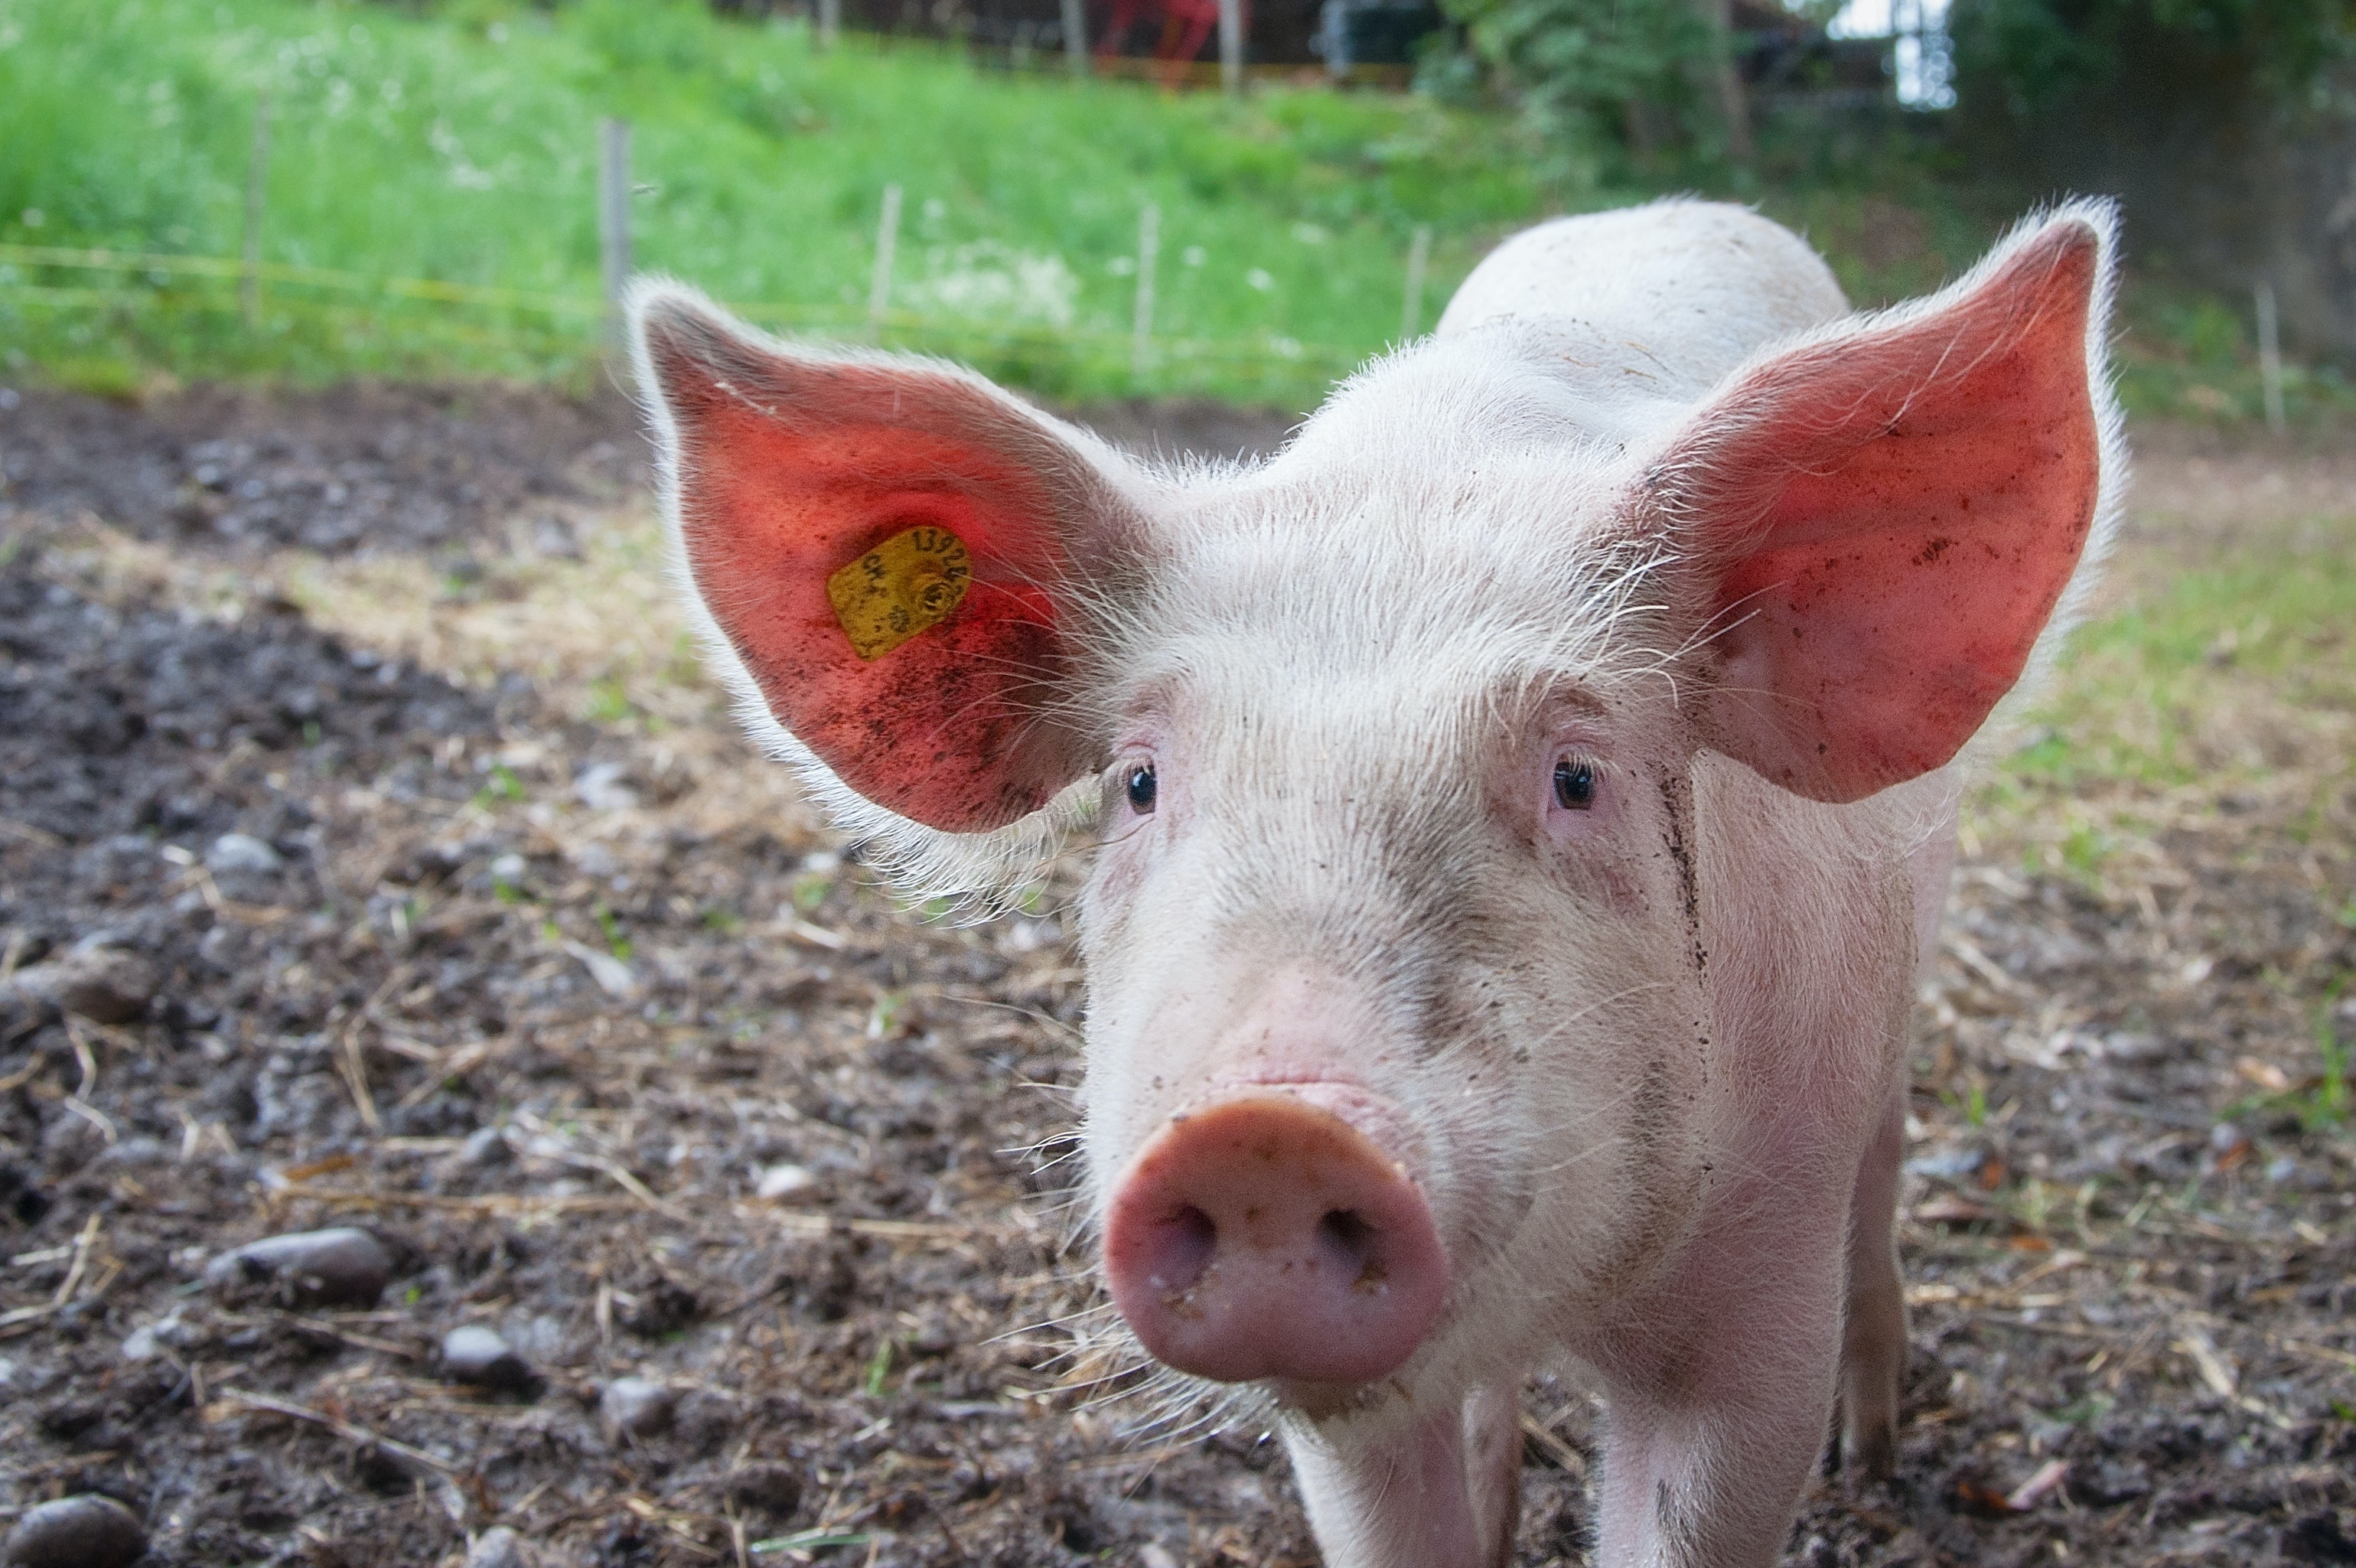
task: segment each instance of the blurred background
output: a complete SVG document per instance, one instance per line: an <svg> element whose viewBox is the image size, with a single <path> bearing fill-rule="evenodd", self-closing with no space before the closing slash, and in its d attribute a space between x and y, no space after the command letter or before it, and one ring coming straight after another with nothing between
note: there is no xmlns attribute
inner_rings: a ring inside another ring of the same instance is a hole
<svg viewBox="0 0 2356 1568"><path fill-rule="evenodd" d="M1305 409L1336 373L1432 320L1452 285L1499 236L1537 218L1687 190L1756 202L1824 247L1859 304L1885 303L1948 277L2027 207L2058 191L2123 194L2131 244L2123 381L2131 409L2202 419L2264 415L2267 338L2279 346L2279 418L2311 422L2350 407L2356 334L2356 60L2340 0L582 0L572 4L302 4L290 0L0 0L0 336L7 370L92 387L134 388L164 376L582 375L593 365L616 262L684 276L769 325L949 352L1041 394L1066 400L1177 392Z"/></svg>

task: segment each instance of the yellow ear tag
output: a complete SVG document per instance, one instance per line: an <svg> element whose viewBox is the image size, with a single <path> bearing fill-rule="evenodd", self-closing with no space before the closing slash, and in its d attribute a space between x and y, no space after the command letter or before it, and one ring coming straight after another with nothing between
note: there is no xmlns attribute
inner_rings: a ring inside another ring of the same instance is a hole
<svg viewBox="0 0 2356 1568"><path fill-rule="evenodd" d="M872 661L947 618L960 604L971 579L970 554L962 541L946 530L924 525L896 534L840 569L827 580L828 595L842 628L858 657Z"/></svg>

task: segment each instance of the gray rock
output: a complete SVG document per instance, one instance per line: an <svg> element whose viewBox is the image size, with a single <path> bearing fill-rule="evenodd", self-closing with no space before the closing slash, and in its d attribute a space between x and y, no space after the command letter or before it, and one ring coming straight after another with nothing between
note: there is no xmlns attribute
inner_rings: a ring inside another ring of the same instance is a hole
<svg viewBox="0 0 2356 1568"><path fill-rule="evenodd" d="M284 859L271 844L254 836L239 832L220 835L205 853L204 861L208 869L217 874L273 874L284 868Z"/></svg>
<svg viewBox="0 0 2356 1568"><path fill-rule="evenodd" d="M794 1198L809 1192L817 1185L817 1177L809 1168L798 1164L782 1164L766 1167L759 1172L756 1183L756 1196L765 1200L783 1200Z"/></svg>
<svg viewBox="0 0 2356 1568"><path fill-rule="evenodd" d="M619 1379L607 1385L601 1395L600 1412L611 1437L646 1438L658 1435L669 1428L676 1408L676 1392L660 1382L634 1377Z"/></svg>
<svg viewBox="0 0 2356 1568"><path fill-rule="evenodd" d="M164 1318L139 1327L124 1338L120 1351L124 1359L134 1362L152 1359L170 1348L180 1348L192 1337L179 1312L177 1308Z"/></svg>
<svg viewBox="0 0 2356 1568"><path fill-rule="evenodd" d="M599 811L632 810L639 804L637 793L625 782L627 768L620 763L606 762L590 765L576 777L573 793L589 809Z"/></svg>
<svg viewBox="0 0 2356 1568"><path fill-rule="evenodd" d="M501 1127L487 1126L478 1129L467 1137L458 1154L458 1164L468 1167L486 1168L507 1164L512 1157L512 1150Z"/></svg>
<svg viewBox="0 0 2356 1568"><path fill-rule="evenodd" d="M530 1568L535 1559L515 1530L501 1526L487 1530L470 1545L465 1560L465 1568Z"/></svg>
<svg viewBox="0 0 2356 1568"><path fill-rule="evenodd" d="M392 1261L382 1245L369 1232L352 1227L281 1235L253 1242L214 1259L205 1269L205 1283L220 1292L266 1290L288 1306L373 1306L392 1277Z"/></svg>
<svg viewBox="0 0 2356 1568"><path fill-rule="evenodd" d="M24 967L0 986L0 1015L9 1012L70 1013L107 1026L127 1024L143 1017L160 983L156 967L141 956L114 947L78 947L64 957Z"/></svg>
<svg viewBox="0 0 2356 1568"><path fill-rule="evenodd" d="M121 1503L99 1494L84 1494L42 1504L25 1513L6 1540L5 1561L14 1568L124 1568L146 1552L146 1533L138 1516Z"/></svg>
<svg viewBox="0 0 2356 1568"><path fill-rule="evenodd" d="M441 1342L441 1361L444 1371L451 1380L500 1391L525 1391L539 1381L531 1367L497 1333L477 1324L453 1328Z"/></svg>

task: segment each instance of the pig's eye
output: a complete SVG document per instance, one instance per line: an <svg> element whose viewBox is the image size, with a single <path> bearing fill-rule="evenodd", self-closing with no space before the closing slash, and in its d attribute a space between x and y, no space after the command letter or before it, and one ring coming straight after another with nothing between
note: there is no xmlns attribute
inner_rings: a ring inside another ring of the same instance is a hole
<svg viewBox="0 0 2356 1568"><path fill-rule="evenodd" d="M1132 809L1139 815L1151 814L1155 809L1157 792L1156 774L1151 765L1141 765L1130 770L1126 781L1126 796Z"/></svg>
<svg viewBox="0 0 2356 1568"><path fill-rule="evenodd" d="M1593 765L1583 759L1565 757L1556 763L1553 777L1553 791L1556 803L1563 810L1583 811L1591 808L1595 800L1597 782Z"/></svg>

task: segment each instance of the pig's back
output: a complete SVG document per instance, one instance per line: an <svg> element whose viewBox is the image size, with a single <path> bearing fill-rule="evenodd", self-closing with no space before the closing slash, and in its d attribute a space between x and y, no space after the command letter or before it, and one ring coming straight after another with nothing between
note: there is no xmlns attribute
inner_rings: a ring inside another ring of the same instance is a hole
<svg viewBox="0 0 2356 1568"><path fill-rule="evenodd" d="M1565 338L1568 354L1601 373L1625 367L1654 381L1656 393L1698 395L1762 345L1847 314L1848 304L1823 259L1793 231L1740 206L1670 199L1628 209L1551 220L1515 235L1483 261L1453 296L1436 330L1446 338L1505 317L1538 325Z"/></svg>

